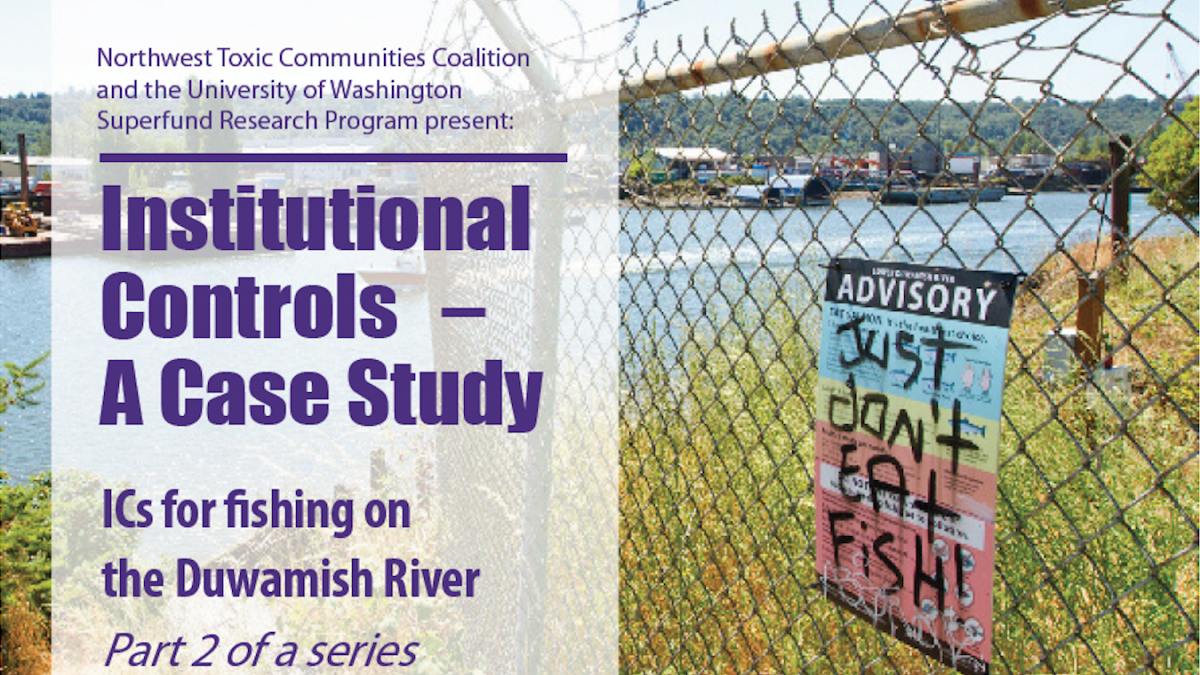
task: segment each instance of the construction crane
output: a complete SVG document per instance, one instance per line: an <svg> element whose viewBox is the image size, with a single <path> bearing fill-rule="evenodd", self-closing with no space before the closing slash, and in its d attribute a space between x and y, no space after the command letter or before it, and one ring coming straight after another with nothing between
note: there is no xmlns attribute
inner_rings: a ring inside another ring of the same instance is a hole
<svg viewBox="0 0 1200 675"><path fill-rule="evenodd" d="M1194 96L1191 92L1191 83L1185 75L1173 45L1167 41L1166 46L1172 66L1179 83L1180 89L1186 85L1187 89L1181 98L1185 102L1190 101Z"/></svg>

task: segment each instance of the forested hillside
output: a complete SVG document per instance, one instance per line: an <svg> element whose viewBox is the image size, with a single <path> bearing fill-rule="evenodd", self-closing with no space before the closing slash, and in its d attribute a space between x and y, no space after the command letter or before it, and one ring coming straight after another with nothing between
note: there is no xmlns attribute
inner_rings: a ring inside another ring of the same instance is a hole
<svg viewBox="0 0 1200 675"><path fill-rule="evenodd" d="M638 154L655 146L711 146L744 154L852 154L868 151L874 141L904 149L921 135L936 143L940 139L946 151L997 154L1064 151L1065 157L1085 157L1107 153L1108 134L1129 133L1135 140L1150 128L1149 139L1157 135L1156 126L1164 120L1165 102L1129 96L1096 102L1075 102L1052 99L976 102L873 100L812 100L796 98L752 101L734 94L704 98L675 95L624 106L622 113L622 150L627 154Z"/></svg>
<svg viewBox="0 0 1200 675"><path fill-rule="evenodd" d="M1064 151L1066 157L1085 157L1105 153L1110 134L1129 133L1136 139L1149 128L1153 139L1165 117L1165 102L1129 96L1097 102L1075 102L1050 99L1038 102L1025 100L953 103L949 102L876 100L811 100L798 98L752 101L736 95L700 97L675 95L622 107L622 149L626 154L642 152L654 146L712 146L745 154L850 154L868 151L873 141L904 149L922 134L936 143L940 139L947 151L998 154ZM17 133L25 133L30 154L50 155L51 98L45 94L5 98L0 105L0 139L4 154L15 154Z"/></svg>
<svg viewBox="0 0 1200 675"><path fill-rule="evenodd" d="M31 97L22 94L0 100L0 154L17 154L17 135L23 132L26 136L27 150L32 155L51 155L51 98L45 94L36 94Z"/></svg>

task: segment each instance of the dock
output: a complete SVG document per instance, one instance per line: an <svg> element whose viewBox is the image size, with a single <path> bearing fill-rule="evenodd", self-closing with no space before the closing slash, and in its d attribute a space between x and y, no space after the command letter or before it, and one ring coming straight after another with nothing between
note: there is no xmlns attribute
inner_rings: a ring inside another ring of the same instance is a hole
<svg viewBox="0 0 1200 675"><path fill-rule="evenodd" d="M51 236L44 231L32 237L22 237L0 236L0 259L10 259L40 257L45 257L51 255Z"/></svg>
<svg viewBox="0 0 1200 675"><path fill-rule="evenodd" d="M98 239L90 232L41 230L34 236L0 236L0 259L18 259L50 256L52 251L58 255L84 255L96 253L100 247Z"/></svg>

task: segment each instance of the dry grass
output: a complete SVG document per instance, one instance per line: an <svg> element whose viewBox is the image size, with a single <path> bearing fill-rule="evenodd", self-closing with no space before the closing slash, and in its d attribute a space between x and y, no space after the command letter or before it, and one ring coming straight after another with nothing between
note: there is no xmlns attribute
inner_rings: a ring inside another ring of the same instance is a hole
<svg viewBox="0 0 1200 675"><path fill-rule="evenodd" d="M1200 250L1195 236L1149 238L1135 242L1123 272L1112 268L1112 242L1108 236L1097 242L1085 242L1049 258L1027 282L1015 306L1012 334L1018 357L1024 355L1030 368L1038 367L1048 332L1056 327L1073 328L1080 303L1077 278L1097 272L1106 279L1102 325L1103 343L1108 346L1103 356L1111 356L1114 364L1131 368L1135 398L1132 402L1134 410L1152 405L1174 412L1181 424L1171 426L1171 430L1194 436L1200 416L1197 381L1200 376L1200 345L1195 331L1200 310Z"/></svg>
<svg viewBox="0 0 1200 675"><path fill-rule="evenodd" d="M1052 384L1041 378L1047 330L1075 325L1077 274L1108 269L1107 242L1083 244L1049 259L1017 299L1007 368L997 507L994 665L998 673L1195 673L1200 659L1194 633L1200 600L1197 591L1197 374L1198 256L1195 236L1138 241L1124 278L1110 282L1103 329L1118 362L1131 366L1134 387L1129 401L1095 397L1082 375ZM698 335L675 356L652 344L634 345L642 368L628 382L622 427L621 668L623 673L880 673L939 671L939 666L832 607L807 585L814 579L812 481L813 361L791 316L750 311L728 335ZM782 337L777 349L740 337L762 331Z"/></svg>
<svg viewBox="0 0 1200 675"><path fill-rule="evenodd" d="M5 603L0 610L0 673L7 675L47 675L50 671L51 657L47 623L45 617L24 596L14 593L15 601Z"/></svg>

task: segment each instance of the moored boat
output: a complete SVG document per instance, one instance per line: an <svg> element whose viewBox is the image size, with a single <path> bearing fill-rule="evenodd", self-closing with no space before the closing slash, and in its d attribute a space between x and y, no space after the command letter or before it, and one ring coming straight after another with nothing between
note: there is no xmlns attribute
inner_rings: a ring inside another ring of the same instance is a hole
<svg viewBox="0 0 1200 675"><path fill-rule="evenodd" d="M973 202L997 202L1007 193L1003 186L988 186L976 188L970 187L936 187L920 189L906 188L897 189L893 187L882 192L880 198L880 202L886 204L904 204L908 205L927 204L945 204Z"/></svg>

